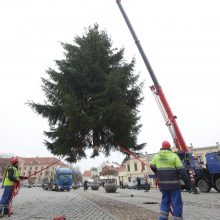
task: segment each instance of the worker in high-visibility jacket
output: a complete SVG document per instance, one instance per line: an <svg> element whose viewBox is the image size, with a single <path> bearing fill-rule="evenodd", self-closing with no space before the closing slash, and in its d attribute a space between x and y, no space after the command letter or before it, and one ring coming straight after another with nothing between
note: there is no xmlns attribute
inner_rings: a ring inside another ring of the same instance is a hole
<svg viewBox="0 0 220 220"><path fill-rule="evenodd" d="M183 204L181 194L181 190L180 179L182 179L186 186L187 190L191 190L191 182L189 177L178 156L170 150L171 144L167 141L162 142L162 147L159 152L159 153L154 156L150 163L150 166L153 172L157 174L159 181L159 187L162 194L162 199L160 209L160 215L158 220L168 220L169 211L171 211L171 206L173 211L172 212L174 220L181 220L183 211Z"/></svg>
<svg viewBox="0 0 220 220"><path fill-rule="evenodd" d="M16 185L14 184L19 185L21 179L26 179L27 177L21 177L18 168L18 164L19 162L17 158L11 158L10 163L6 171L5 177L3 182L4 190L0 203L0 213L1 215L8 214L9 208L9 204L10 198L12 194L13 190L13 187Z"/></svg>

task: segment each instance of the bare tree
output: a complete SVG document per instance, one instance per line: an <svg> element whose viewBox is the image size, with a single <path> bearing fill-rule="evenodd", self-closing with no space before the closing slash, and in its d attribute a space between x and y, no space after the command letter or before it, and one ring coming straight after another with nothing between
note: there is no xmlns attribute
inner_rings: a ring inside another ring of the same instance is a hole
<svg viewBox="0 0 220 220"><path fill-rule="evenodd" d="M78 183L82 182L82 174L78 167L74 167L76 168L72 168L73 172L72 176L73 174L73 180L74 184L80 184Z"/></svg>
<svg viewBox="0 0 220 220"><path fill-rule="evenodd" d="M9 158L4 158L1 154L0 157L0 176L2 176L2 182L4 177L6 171L9 164Z"/></svg>

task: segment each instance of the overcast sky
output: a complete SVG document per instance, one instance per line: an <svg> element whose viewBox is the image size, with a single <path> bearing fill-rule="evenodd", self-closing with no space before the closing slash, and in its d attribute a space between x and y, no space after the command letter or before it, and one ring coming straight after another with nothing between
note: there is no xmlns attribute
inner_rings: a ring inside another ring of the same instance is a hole
<svg viewBox="0 0 220 220"><path fill-rule="evenodd" d="M84 27L93 26L97 21L100 30L105 29L111 37L115 48L125 47L125 56L128 62L134 57L136 58L136 73L140 73L141 80L145 80L143 94L145 99L140 109L142 128L138 137L139 143L146 142L148 146L143 150L150 153L157 152L164 139L173 142L149 87L153 84L151 79L121 14L115 0L59 0L41 0L35 1L25 0L0 1L0 26L1 30L0 39L0 99L1 103L0 114L0 153L13 153L20 156L52 156L43 144L43 131L48 130L47 121L33 112L25 103L29 100L43 103L44 95L41 89L41 77L46 77L45 70L55 66L54 60L63 59L63 50L59 42L72 43L75 36L84 33ZM218 0L186 0L182 1L170 0L122 0L122 4L133 26L147 56L162 87L174 114L178 117L177 121L184 138L189 146L191 142L194 147L202 147L214 145L220 140L220 86L220 17L219 8L220 4ZM104 160L116 161L121 162L123 157L117 152L108 158L100 157L93 160L84 160L77 164L84 170L93 166L97 166Z"/></svg>

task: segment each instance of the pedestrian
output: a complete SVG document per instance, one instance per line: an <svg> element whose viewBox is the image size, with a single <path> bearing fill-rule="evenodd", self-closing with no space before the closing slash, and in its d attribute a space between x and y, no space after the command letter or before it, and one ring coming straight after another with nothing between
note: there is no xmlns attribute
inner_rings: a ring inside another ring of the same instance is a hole
<svg viewBox="0 0 220 220"><path fill-rule="evenodd" d="M183 205L181 193L180 177L184 182L187 190L190 191L191 189L191 182L186 170L183 166L178 156L170 150L171 144L167 141L162 142L162 147L159 152L159 153L155 155L150 163L150 166L153 172L158 175L159 183L159 187L162 194L162 198L160 208L160 215L158 220L168 220L169 211L171 211L170 207L172 207L172 212L174 219L182 220Z"/></svg>
<svg viewBox="0 0 220 220"><path fill-rule="evenodd" d="M84 190L85 192L88 188L88 181L86 179L84 182Z"/></svg>
<svg viewBox="0 0 220 220"><path fill-rule="evenodd" d="M145 192L148 192L149 188L148 178L146 174L144 178L145 184Z"/></svg>
<svg viewBox="0 0 220 220"><path fill-rule="evenodd" d="M4 191L0 202L0 210L1 216L9 214L9 205L10 199L12 195L14 188L15 187L19 187L20 181L20 180L27 179L27 177L20 176L19 169L18 171L18 166L19 162L17 158L11 158L10 163L6 171L5 176L3 182L4 187Z"/></svg>
<svg viewBox="0 0 220 220"><path fill-rule="evenodd" d="M141 185L141 181L139 177L137 177L137 189L140 190Z"/></svg>
<svg viewBox="0 0 220 220"><path fill-rule="evenodd" d="M122 181L120 179L119 184L120 188L122 188Z"/></svg>

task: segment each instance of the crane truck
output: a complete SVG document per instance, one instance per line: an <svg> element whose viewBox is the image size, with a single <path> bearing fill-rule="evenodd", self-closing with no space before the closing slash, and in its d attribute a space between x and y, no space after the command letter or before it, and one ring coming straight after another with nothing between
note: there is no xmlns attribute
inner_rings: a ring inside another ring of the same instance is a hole
<svg viewBox="0 0 220 220"><path fill-rule="evenodd" d="M153 82L153 84L150 88L155 98L167 126L171 134L174 143L178 151L177 153L188 172L193 171L194 175L194 180L195 186L197 186L201 192L210 192L211 188L215 188L220 193L220 152L208 153L206 156L206 167L201 167L198 162L198 161L192 154L187 146L185 141L180 130L176 120L177 118L173 113L164 94L163 90L157 78L145 53L135 32L121 3L121 0L116 0L116 2L133 38L148 71Z"/></svg>

